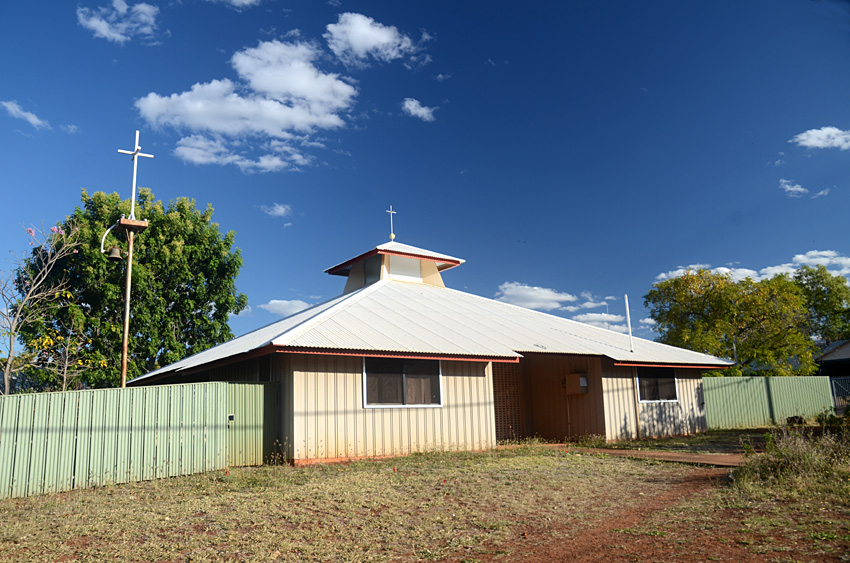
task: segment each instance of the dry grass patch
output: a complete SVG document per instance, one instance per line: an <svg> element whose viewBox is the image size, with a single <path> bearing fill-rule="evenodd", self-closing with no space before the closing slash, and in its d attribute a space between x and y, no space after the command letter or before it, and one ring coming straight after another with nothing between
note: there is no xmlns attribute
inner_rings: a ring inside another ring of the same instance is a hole
<svg viewBox="0 0 850 563"><path fill-rule="evenodd" d="M660 494L686 477L690 468L670 464L571 455L556 449L532 446L484 453L421 454L395 459L310 467L266 466L180 478L0 502L0 561L61 561L370 561L466 559L470 561L500 553L509 559L523 530L543 531L549 539L571 537L643 499Z"/></svg>

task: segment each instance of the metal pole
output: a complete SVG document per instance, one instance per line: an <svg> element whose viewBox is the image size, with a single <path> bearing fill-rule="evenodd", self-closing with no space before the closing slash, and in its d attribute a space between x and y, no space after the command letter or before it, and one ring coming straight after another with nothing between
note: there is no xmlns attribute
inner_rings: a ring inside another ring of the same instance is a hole
<svg viewBox="0 0 850 563"><path fill-rule="evenodd" d="M131 284L132 272L134 231L129 228L126 230L128 241L128 247L127 268L125 294L125 303L123 333L122 354L121 381L121 388L125 388L127 379L128 349L130 306Z"/></svg>

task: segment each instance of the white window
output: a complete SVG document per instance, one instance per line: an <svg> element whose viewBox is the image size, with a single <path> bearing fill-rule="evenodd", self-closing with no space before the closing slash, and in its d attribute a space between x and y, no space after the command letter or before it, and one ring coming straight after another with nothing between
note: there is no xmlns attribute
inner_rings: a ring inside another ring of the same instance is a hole
<svg viewBox="0 0 850 563"><path fill-rule="evenodd" d="M677 385L674 368L658 367L638 367L637 371L639 391L639 398L641 402L678 402Z"/></svg>
<svg viewBox="0 0 850 563"><path fill-rule="evenodd" d="M440 360L429 360L394 358L377 358L365 357L364 362L363 380L364 390L364 407L437 407L441 406L442 386Z"/></svg>

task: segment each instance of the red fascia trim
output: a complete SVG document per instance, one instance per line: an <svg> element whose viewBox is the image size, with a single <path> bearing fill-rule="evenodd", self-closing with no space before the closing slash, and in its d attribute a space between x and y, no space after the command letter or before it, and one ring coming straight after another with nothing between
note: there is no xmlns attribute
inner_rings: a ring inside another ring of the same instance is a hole
<svg viewBox="0 0 850 563"><path fill-rule="evenodd" d="M326 270L328 274L335 275L346 275L348 274L339 273L356 262L357 262L378 254L379 252L377 248L372 250L351 259L336 266L334 266Z"/></svg>
<svg viewBox="0 0 850 563"><path fill-rule="evenodd" d="M486 362L509 363L519 363L519 358L461 356L443 355L438 355L422 353L405 353L379 352L359 350L323 350L312 348L301 348L282 346L275 347L275 352L280 353L289 353L319 355L350 356L363 357L392 358L419 359L447 360L452 361Z"/></svg>
<svg viewBox="0 0 850 563"><path fill-rule="evenodd" d="M615 362L614 365L620 367L664 367L688 369L728 369L733 366L715 366L693 365L666 364L658 363L643 363L621 362Z"/></svg>

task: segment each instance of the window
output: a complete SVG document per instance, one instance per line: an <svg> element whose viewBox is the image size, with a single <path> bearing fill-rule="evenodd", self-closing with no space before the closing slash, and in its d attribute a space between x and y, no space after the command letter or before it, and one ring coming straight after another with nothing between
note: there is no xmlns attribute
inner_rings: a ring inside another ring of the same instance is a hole
<svg viewBox="0 0 850 563"><path fill-rule="evenodd" d="M662 367L638 367L637 370L639 390L639 399L643 402L677 402L677 388L674 369Z"/></svg>
<svg viewBox="0 0 850 563"><path fill-rule="evenodd" d="M364 374L366 406L441 406L441 399L440 360L429 360L390 358L368 358L364 359Z"/></svg>

